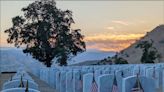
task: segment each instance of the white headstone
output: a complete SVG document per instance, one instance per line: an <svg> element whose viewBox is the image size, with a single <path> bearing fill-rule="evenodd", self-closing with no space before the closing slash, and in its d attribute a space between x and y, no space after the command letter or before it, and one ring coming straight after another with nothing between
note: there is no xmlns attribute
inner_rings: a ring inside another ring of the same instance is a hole
<svg viewBox="0 0 164 92"><path fill-rule="evenodd" d="M60 92L66 92L66 72L65 71L61 71L61 72L60 76L61 74L60 79Z"/></svg>
<svg viewBox="0 0 164 92"><path fill-rule="evenodd" d="M116 74L115 72L118 85L118 88L119 92L122 92L122 83L124 76L124 71L121 70L117 71L116 70Z"/></svg>
<svg viewBox="0 0 164 92"><path fill-rule="evenodd" d="M81 71L77 71L77 70L73 72L73 92L82 92L82 87L83 83L82 76L83 78ZM81 76L81 81L80 79Z"/></svg>
<svg viewBox="0 0 164 92"><path fill-rule="evenodd" d="M66 73L66 92L73 92L73 73L74 72L70 71Z"/></svg>
<svg viewBox="0 0 164 92"><path fill-rule="evenodd" d="M151 78L142 76L139 76L139 79L142 87L144 91L145 92L156 92L155 84L155 80ZM137 78L136 76L130 76L128 77L123 79L123 82L122 87L123 85L122 89L123 87L122 92L133 92L130 90L132 90L136 82Z"/></svg>
<svg viewBox="0 0 164 92"><path fill-rule="evenodd" d="M114 76L115 75L105 74L98 77L98 92L112 92L112 88Z"/></svg>
<svg viewBox="0 0 164 92"><path fill-rule="evenodd" d="M91 88L91 86L93 78L93 73L86 73L88 74L84 74L83 77L83 92L90 92Z"/></svg>
<svg viewBox="0 0 164 92"><path fill-rule="evenodd" d="M56 88L56 78L55 80L57 69L53 68L51 69L50 70L50 75L49 79L50 77L50 82L49 82L51 86L51 87Z"/></svg>
<svg viewBox="0 0 164 92"><path fill-rule="evenodd" d="M56 90L59 92L60 92L60 80L61 76L60 71L57 71L56 74L55 79L56 77L56 85L55 83L56 86Z"/></svg>
<svg viewBox="0 0 164 92"><path fill-rule="evenodd" d="M156 85L155 84L156 88L159 88L159 71L154 67L152 68L150 68L146 70L146 76L149 77L153 78L155 81L155 83Z"/></svg>

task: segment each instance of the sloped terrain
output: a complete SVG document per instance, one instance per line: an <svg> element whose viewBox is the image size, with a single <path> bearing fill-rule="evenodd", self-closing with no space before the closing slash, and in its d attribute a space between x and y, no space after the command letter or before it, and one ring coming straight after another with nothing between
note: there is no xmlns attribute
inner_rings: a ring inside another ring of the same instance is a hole
<svg viewBox="0 0 164 92"><path fill-rule="evenodd" d="M133 44L127 48L123 50L119 53L118 52L118 56L123 58L127 60L129 64L130 63L133 63L131 64L137 63L141 63L140 60L143 52L142 51L140 48L135 48L137 44L141 41L148 41L152 40L153 42L153 47L155 47L158 51L158 52L161 56L161 58L160 58L155 61L156 63L159 62L164 62L164 25L159 25L161 26L158 26L155 28L150 32L149 32L143 37L139 40L137 41Z"/></svg>
<svg viewBox="0 0 164 92"><path fill-rule="evenodd" d="M82 53L74 57L70 60L69 61L69 65L73 65L71 64L76 65L82 64L83 66L83 64L86 65L94 64L103 59L108 57L109 56L114 56L115 54L115 52L105 52L97 50L89 50L87 51Z"/></svg>

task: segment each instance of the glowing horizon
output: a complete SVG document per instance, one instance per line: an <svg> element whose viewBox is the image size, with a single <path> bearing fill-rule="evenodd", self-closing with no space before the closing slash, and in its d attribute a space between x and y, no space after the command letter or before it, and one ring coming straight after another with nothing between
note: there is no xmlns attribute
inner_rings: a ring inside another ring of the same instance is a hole
<svg viewBox="0 0 164 92"><path fill-rule="evenodd" d="M76 23L71 26L74 28L80 28L82 33L85 37L84 41L85 40L87 45L87 49L95 49L103 51L119 51L127 47L141 37L152 30L157 26L161 24L164 24L164 1L56 1L57 3L57 7L63 10L69 9L69 10L73 11L73 17ZM11 18L17 15L22 15L21 8L25 7L33 1L0 1L1 3L1 30L0 47L13 47L13 45L7 44L6 40L8 35L4 33L4 30L11 27L12 26L11 22Z"/></svg>

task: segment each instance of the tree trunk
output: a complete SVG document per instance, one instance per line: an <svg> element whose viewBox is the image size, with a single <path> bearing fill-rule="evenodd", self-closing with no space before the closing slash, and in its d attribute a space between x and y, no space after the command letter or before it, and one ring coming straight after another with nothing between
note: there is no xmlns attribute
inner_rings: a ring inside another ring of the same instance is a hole
<svg viewBox="0 0 164 92"><path fill-rule="evenodd" d="M47 60L46 63L47 67L51 67L51 60Z"/></svg>
<svg viewBox="0 0 164 92"><path fill-rule="evenodd" d="M60 60L60 66L67 66L67 58L64 56L62 56Z"/></svg>

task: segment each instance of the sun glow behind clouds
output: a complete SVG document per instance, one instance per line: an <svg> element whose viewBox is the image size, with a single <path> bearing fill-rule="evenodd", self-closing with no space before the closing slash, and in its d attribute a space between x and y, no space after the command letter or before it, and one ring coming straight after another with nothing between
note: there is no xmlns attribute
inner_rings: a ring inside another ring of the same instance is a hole
<svg viewBox="0 0 164 92"><path fill-rule="evenodd" d="M117 34L98 34L100 35L96 35L85 37L85 41L87 42L87 48L90 49L98 49L104 51L118 51L122 50L122 49L127 47L131 44L135 42L135 41L141 37L145 36L143 35L145 34L129 34L121 35L123 34L117 35L119 34L115 35Z"/></svg>
<svg viewBox="0 0 164 92"><path fill-rule="evenodd" d="M100 41L98 40L104 41L111 40L116 41L129 40L138 39L138 38L143 36L145 34L126 34L128 35L124 34L117 34L119 35L113 34L99 34L97 35L96 35L85 37L85 40L88 41Z"/></svg>

